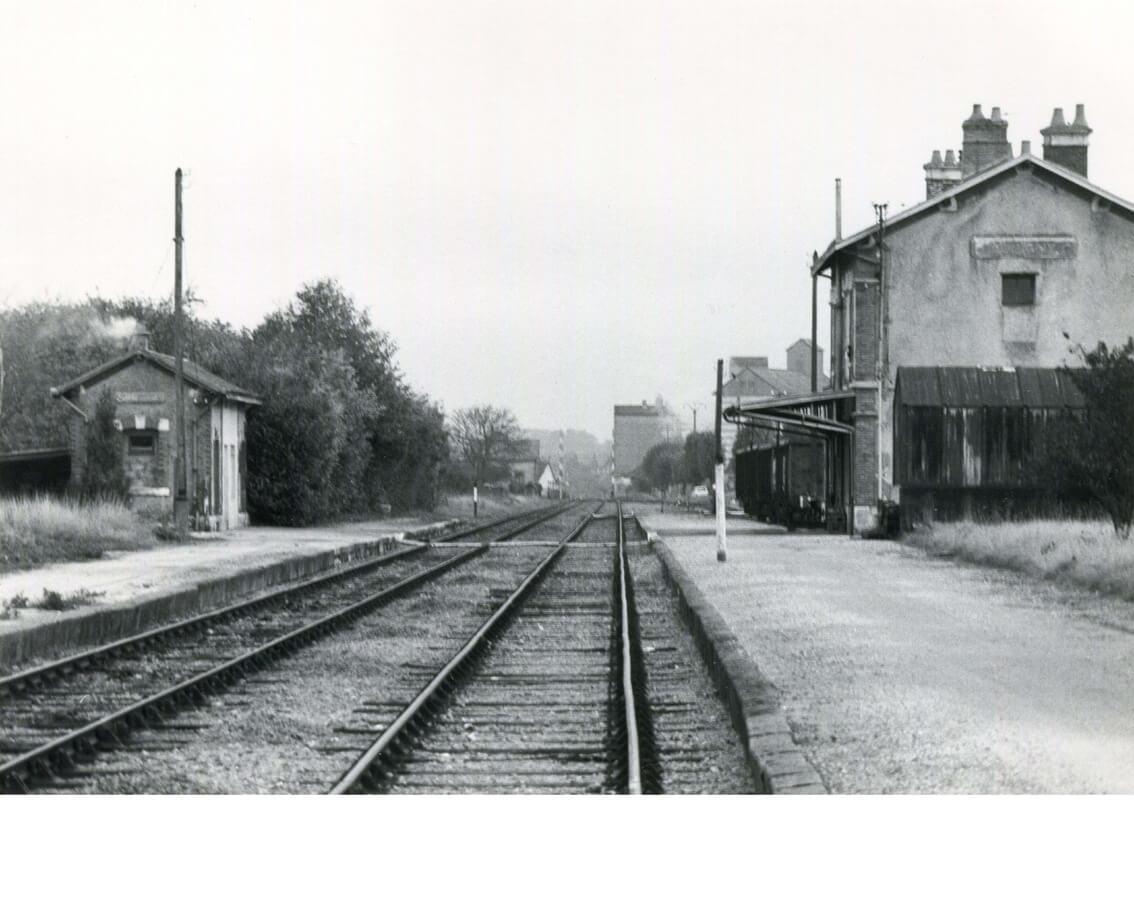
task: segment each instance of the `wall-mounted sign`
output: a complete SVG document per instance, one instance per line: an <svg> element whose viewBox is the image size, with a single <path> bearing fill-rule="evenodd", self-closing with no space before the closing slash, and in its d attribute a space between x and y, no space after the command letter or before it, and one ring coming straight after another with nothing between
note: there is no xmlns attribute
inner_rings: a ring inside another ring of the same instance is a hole
<svg viewBox="0 0 1134 921"><path fill-rule="evenodd" d="M161 403L165 402L166 396L161 392L115 392L116 403L146 404Z"/></svg>

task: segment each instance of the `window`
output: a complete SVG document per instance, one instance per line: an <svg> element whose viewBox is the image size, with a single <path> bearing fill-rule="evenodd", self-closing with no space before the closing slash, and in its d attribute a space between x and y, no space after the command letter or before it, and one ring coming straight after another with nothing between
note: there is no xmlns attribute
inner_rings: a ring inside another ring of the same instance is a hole
<svg viewBox="0 0 1134 921"><path fill-rule="evenodd" d="M1036 275L1032 273L1006 273L1002 276L1002 305L1011 307L1024 306L1031 306L1035 305Z"/></svg>
<svg viewBox="0 0 1134 921"><path fill-rule="evenodd" d="M128 437L128 454L132 456L151 456L156 454L156 435L152 434L130 434Z"/></svg>

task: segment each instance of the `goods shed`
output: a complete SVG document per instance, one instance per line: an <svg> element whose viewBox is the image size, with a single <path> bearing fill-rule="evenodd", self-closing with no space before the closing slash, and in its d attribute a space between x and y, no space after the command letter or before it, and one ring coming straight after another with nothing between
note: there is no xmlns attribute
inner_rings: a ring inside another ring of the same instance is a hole
<svg viewBox="0 0 1134 921"><path fill-rule="evenodd" d="M1035 476L1035 463L1054 424L1084 406L1083 396L1074 384L1072 370L1053 368L900 367L896 378L894 448L903 526L926 520L950 520L965 517L1008 517L1052 511L1085 501L1081 496L1057 495Z"/></svg>

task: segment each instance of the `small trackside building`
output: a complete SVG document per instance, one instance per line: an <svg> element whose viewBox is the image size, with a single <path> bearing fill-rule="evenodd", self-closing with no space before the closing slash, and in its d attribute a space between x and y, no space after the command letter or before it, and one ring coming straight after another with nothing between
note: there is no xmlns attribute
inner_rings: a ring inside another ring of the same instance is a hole
<svg viewBox="0 0 1134 921"><path fill-rule="evenodd" d="M1057 108L1043 135L1043 159L1033 155L1026 140L1015 157L998 107L987 117L977 105L962 125L964 144L960 157L935 151L925 166L927 200L851 235L835 239L813 263L812 276L830 279L830 390L791 401L779 401L772 415L825 438L829 472L829 505L846 510L849 529L875 526L881 503L900 503L903 520L1026 513L1039 497L1026 494L1018 472L1034 455L1043 418L1073 407L1078 396L1058 369L1080 362L1069 346L1124 342L1134 330L1134 205L1088 181L1088 126L1082 105L1071 124ZM769 418L757 407L741 407L740 417Z"/></svg>
<svg viewBox="0 0 1134 921"><path fill-rule="evenodd" d="M70 423L71 483L82 483L86 461L85 439L88 426L102 393L110 391L115 405L115 426L120 432L131 506L157 514L172 513L174 490L176 394L174 357L152 350L145 329L138 329L126 353L52 390L52 396L65 402L74 411ZM197 528L211 530L228 529L248 525L247 500L246 410L263 402L254 394L184 359L187 478L192 521Z"/></svg>

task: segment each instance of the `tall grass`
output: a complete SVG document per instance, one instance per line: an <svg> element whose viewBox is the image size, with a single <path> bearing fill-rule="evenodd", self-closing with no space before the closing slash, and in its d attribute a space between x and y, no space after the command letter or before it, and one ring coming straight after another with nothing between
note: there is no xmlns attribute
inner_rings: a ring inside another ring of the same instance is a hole
<svg viewBox="0 0 1134 921"><path fill-rule="evenodd" d="M80 502L74 499L45 496L21 497L0 498L0 571L24 568L55 561L98 558L108 551L139 549L152 546L156 543L151 524L141 520L121 501L109 500Z"/></svg>
<svg viewBox="0 0 1134 921"><path fill-rule="evenodd" d="M956 558L976 563L1014 569L1040 578L1071 583L1134 601L1134 540L1119 539L1109 521L1037 520L1025 522L981 523L967 522L941 523L905 536L905 541L934 555Z"/></svg>

